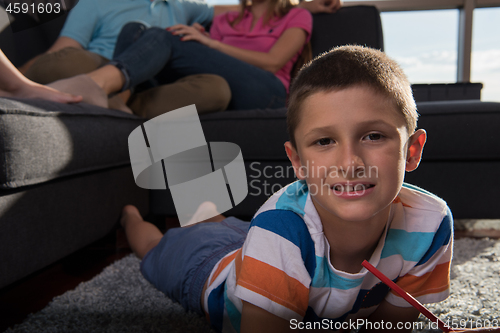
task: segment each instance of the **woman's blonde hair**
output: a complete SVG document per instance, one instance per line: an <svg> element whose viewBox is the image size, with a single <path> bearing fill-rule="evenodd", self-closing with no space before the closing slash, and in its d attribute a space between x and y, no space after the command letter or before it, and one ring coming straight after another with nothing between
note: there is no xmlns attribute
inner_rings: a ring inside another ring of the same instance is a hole
<svg viewBox="0 0 500 333"><path fill-rule="evenodd" d="M288 13L292 8L298 5L299 0L270 0L269 6L263 19L263 25L267 25L273 17L277 16L278 18L282 17ZM233 26L242 20L246 8L250 8L252 4L251 0L240 0L240 13L234 20L230 22L230 25Z"/></svg>

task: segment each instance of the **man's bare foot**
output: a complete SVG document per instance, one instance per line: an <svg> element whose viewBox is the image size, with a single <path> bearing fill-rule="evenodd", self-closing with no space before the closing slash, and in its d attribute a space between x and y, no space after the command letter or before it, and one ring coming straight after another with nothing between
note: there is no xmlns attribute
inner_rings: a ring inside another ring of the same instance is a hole
<svg viewBox="0 0 500 333"><path fill-rule="evenodd" d="M58 90L64 92L75 95L79 95L83 97L82 101L91 104L105 108L108 108L108 100L107 95L89 76L85 74L81 74L73 77L56 81L47 85L48 86Z"/></svg>
<svg viewBox="0 0 500 333"><path fill-rule="evenodd" d="M120 93L112 97L108 98L108 107L111 109L122 111L126 113L133 114L133 112L126 104L123 100Z"/></svg>
<svg viewBox="0 0 500 333"><path fill-rule="evenodd" d="M121 216L120 223L124 228L131 223L138 222L144 222L144 221L139 211L135 206L131 205L126 205L122 210L122 214Z"/></svg>

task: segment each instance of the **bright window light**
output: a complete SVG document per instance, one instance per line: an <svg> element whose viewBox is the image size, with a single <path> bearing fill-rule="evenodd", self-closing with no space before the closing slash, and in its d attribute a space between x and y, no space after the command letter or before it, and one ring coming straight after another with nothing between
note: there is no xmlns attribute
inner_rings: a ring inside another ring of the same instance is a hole
<svg viewBox="0 0 500 333"><path fill-rule="evenodd" d="M386 53L401 65L408 77L411 83L456 83L457 71L458 25L459 10L432 10L428 11L382 12L382 19L384 39L384 45Z"/></svg>
<svg viewBox="0 0 500 333"><path fill-rule="evenodd" d="M474 10L473 25L471 77L472 82L479 82L483 83L483 88L481 92L481 99L484 101L495 101L500 102L500 37L499 32L500 8L482 8Z"/></svg>

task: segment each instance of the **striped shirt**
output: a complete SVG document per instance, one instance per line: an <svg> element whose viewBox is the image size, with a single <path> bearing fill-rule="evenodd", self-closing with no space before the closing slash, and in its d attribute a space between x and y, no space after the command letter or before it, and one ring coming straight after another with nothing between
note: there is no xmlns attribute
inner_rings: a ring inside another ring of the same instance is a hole
<svg viewBox="0 0 500 333"><path fill-rule="evenodd" d="M297 181L275 193L259 210L254 217L243 247L228 254L215 266L209 278L205 295L204 309L212 325L216 330L226 332L239 332L243 300L256 305L284 319L303 321L321 321L328 318L330 324L369 316L384 299L395 306L410 307L408 303L397 295L364 268L358 273L352 274L337 270L331 264L329 258L330 246L323 232L322 224L312 201L306 185L303 181ZM424 304L442 301L449 295L449 276L452 253L452 214L444 201L428 192L406 183L392 204L386 229L369 262Z"/></svg>

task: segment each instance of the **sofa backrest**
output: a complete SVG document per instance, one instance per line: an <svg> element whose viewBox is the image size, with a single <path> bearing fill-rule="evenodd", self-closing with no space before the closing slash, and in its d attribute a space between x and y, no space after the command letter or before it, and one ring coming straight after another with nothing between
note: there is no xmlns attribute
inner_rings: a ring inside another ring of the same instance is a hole
<svg viewBox="0 0 500 333"><path fill-rule="evenodd" d="M384 50L383 35L380 13L376 7L372 6L348 6L342 8L335 13L331 14L313 14L313 32L311 37L312 53L313 57L336 46L351 44L361 45Z"/></svg>
<svg viewBox="0 0 500 333"><path fill-rule="evenodd" d="M383 50L383 38L380 14L375 6L347 6L332 14L313 14L313 31L311 39L313 57L335 46L349 44L365 45ZM32 18L25 15L16 15L17 22L11 26L7 26L0 33L0 47L16 66L20 66L26 61L43 52L50 47L57 37L66 17L66 14L41 24L34 22ZM19 29L16 25L23 27L29 26L31 21L32 27L28 29ZM0 5L5 5L2 0L0 0ZM13 29L18 31L13 33Z"/></svg>

